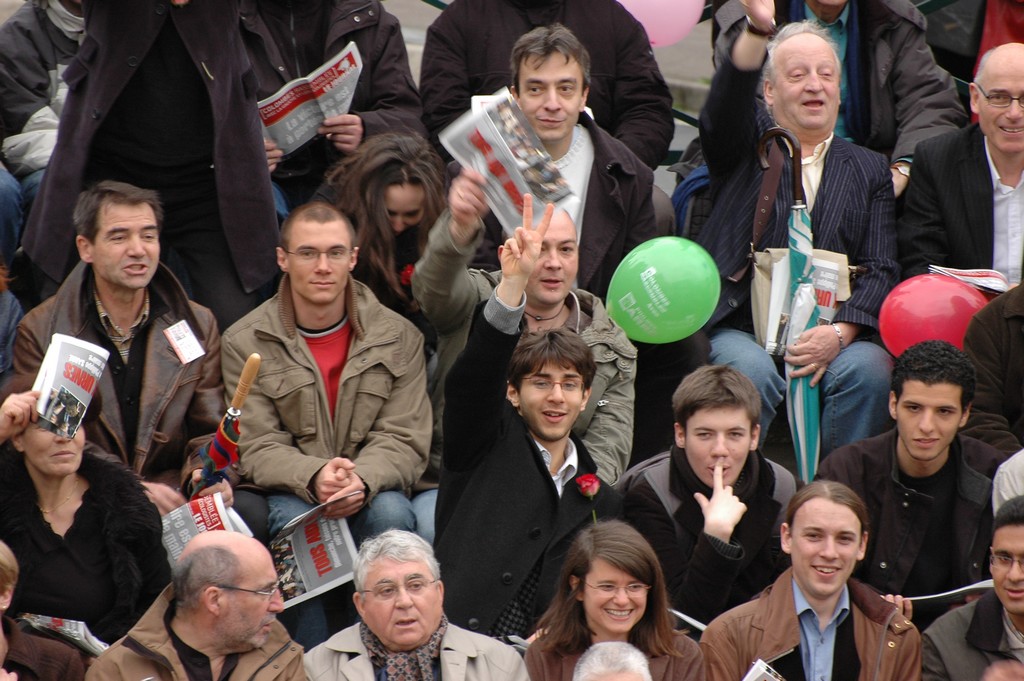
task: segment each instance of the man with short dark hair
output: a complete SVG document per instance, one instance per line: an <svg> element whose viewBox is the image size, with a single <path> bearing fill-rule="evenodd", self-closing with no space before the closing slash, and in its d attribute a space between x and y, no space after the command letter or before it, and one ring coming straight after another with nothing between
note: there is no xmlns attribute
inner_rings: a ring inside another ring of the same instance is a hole
<svg viewBox="0 0 1024 681"><path fill-rule="evenodd" d="M1021 594L1024 589L1024 497L1015 497L1004 504L995 515L988 559L994 588L975 601L949 612L938 619L923 633L923 681L960 681L966 679L976 679L980 681L1012 681L1024 678L1024 601Z"/></svg>
<svg viewBox="0 0 1024 681"><path fill-rule="evenodd" d="M596 123L628 147L648 167L654 169L665 159L673 133L670 93L660 71L643 26L616 0L563 0L539 2L535 0L457 0L448 5L427 30L423 56L421 84L425 123L433 139L470 106L471 95L489 95L510 83L508 55L515 40L534 29L560 23L576 34L594 57L594 99L592 106Z"/></svg>
<svg viewBox="0 0 1024 681"><path fill-rule="evenodd" d="M570 432L589 399L596 366L589 348L579 335L559 327L520 338L526 288L554 210L550 204L537 229L520 227L501 248L502 279L476 319L465 349L448 374L445 393L444 450L437 504L435 547L453 587L445 608L452 621L471 630L494 635L527 634L554 595L555 583L568 547L578 529L597 518L618 515L621 503L616 491L599 484L594 463L581 440ZM523 225L532 225L531 197L526 196Z"/></svg>
<svg viewBox="0 0 1024 681"><path fill-rule="evenodd" d="M607 296L611 280L620 263L636 246L657 236L652 198L653 174L620 142L595 124L584 111L591 94L591 59L595 59L572 31L560 24L539 27L520 37L511 48L513 82L510 88L523 113L577 198L564 204L577 233L579 255L575 286L603 299ZM707 361L707 340L699 333L675 343L638 345L637 402L633 430L632 461L642 460L665 448L671 422L670 396L682 377ZM485 234L475 256L476 266L497 270L496 252L505 237L497 218L481 210ZM465 171L455 182L483 181Z"/></svg>
<svg viewBox="0 0 1024 681"><path fill-rule="evenodd" d="M673 398L675 440L666 458L650 464L628 487L624 504L626 518L646 537L659 556L674 607L706 624L729 608L749 600L774 580L783 568L779 541L782 510L797 486L792 473L768 460L758 449L760 401L756 388L746 376L729 366L719 365L698 368L681 382Z"/></svg>
<svg viewBox="0 0 1024 681"><path fill-rule="evenodd" d="M522 322L529 333L561 327L578 333L591 349L597 368L594 392L573 429L586 444L602 478L613 484L629 464L634 418L636 350L620 327L611 320L600 298L575 286L580 256L576 228L566 212L557 210L542 242L541 255L525 288L526 304ZM477 306L488 299L501 279L500 272L466 268L482 236L480 212L485 200L479 185L464 176L454 180L449 195L449 211L443 214L429 234L427 246L415 268L412 283L414 296L439 336L438 361L432 393L435 426L432 452L440 452L443 442L442 424L445 379L449 370L466 343Z"/></svg>
<svg viewBox="0 0 1024 681"><path fill-rule="evenodd" d="M887 433L837 449L821 462L817 478L844 482L864 498L870 514L873 538L857 576L884 593L917 596L938 593L976 582L987 576L985 553L992 516L991 504L992 478L1005 455L989 445L957 433L968 419L975 386L974 366L963 352L944 341L924 341L908 348L895 362L888 408L897 425ZM915 622L929 622L946 609L939 610L916 608Z"/></svg>
<svg viewBox="0 0 1024 681"><path fill-rule="evenodd" d="M264 363L246 403L246 422L239 444L244 479L269 492L269 532L272 537L290 520L322 503L336 500L328 514L348 518L356 542L390 528L415 530L415 519L405 492L417 480L426 463L430 434L430 408L427 396L422 334L406 319L383 306L366 286L349 277L359 255L351 223L331 205L314 201L294 210L283 225L276 259L284 275L276 295L228 329L224 334L223 369L227 385L236 385L248 354L258 351Z"/></svg>
<svg viewBox="0 0 1024 681"><path fill-rule="evenodd" d="M54 296L29 312L19 326L14 349L14 373L31 385L54 333L66 334L100 345L111 353L97 389L103 405L102 417L87 426L87 440L112 454L141 476L151 498L163 514L185 502L181 489L190 483L201 464L195 457L200 447L209 442L224 413L224 389L221 381L220 336L211 311L189 300L180 284L160 262L160 234L164 214L156 192L106 180L81 193L74 212L76 242L81 260ZM221 482L206 493L222 491L230 503L231 487Z"/></svg>
<svg viewBox="0 0 1024 681"><path fill-rule="evenodd" d="M87 678L94 681L114 679L217 679L240 678L267 681L305 681L302 648L290 639L275 615L285 609L273 561L265 547L256 540L234 532L212 531L199 534L188 543L172 572L172 585L168 587L124 638L114 644L89 667Z"/></svg>

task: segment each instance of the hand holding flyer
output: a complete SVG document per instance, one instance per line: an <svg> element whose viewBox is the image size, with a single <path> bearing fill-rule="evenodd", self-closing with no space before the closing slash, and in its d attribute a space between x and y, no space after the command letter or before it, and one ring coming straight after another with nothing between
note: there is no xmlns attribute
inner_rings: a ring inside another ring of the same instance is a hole
<svg viewBox="0 0 1024 681"><path fill-rule="evenodd" d="M97 389L109 356L109 351L94 344L63 334L54 334L42 362L32 389L40 393L36 408L40 415L39 426L68 439L73 438Z"/></svg>

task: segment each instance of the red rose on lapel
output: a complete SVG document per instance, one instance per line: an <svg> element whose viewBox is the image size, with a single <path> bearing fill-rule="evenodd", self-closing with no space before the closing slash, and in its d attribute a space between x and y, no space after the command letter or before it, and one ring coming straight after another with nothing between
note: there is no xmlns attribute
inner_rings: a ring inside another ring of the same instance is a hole
<svg viewBox="0 0 1024 681"><path fill-rule="evenodd" d="M593 500L600 490L601 482L597 476L593 474L584 474L576 478L576 482L578 486L580 493L589 499Z"/></svg>
<svg viewBox="0 0 1024 681"><path fill-rule="evenodd" d="M414 271L414 264L407 264L403 269L400 274L400 281L403 286L411 286L411 282Z"/></svg>

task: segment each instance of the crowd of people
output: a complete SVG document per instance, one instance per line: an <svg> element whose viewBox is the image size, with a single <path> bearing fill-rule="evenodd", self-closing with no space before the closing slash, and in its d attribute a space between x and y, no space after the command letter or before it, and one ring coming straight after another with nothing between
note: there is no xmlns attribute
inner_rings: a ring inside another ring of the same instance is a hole
<svg viewBox="0 0 1024 681"><path fill-rule="evenodd" d="M676 230L652 171L666 156L673 126L670 96L642 26L616 0L453 0L428 30L419 85L412 77L399 22L378 0L28 0L0 33L0 475L0 679L293 679L381 681L736 681L761 660L788 680L1024 679L1024 301L1024 62L1024 43L999 44L980 56L968 97L974 124L924 40L924 18L908 0L730 0L715 3L715 75L698 124L709 212L682 228L715 259L722 293L705 328L680 342L633 343L607 310L611 276L633 247ZM486 190L488 168L461 167L439 144L439 134L481 96L505 86L573 196L556 208L524 195L519 227L502 226ZM796 182L800 178L816 247L842 255L855 272L830 320L807 329L775 356L756 335L752 252L786 246ZM880 307L893 286L933 265L996 269L1012 286L974 317L960 348L928 340L892 357L878 339ZM286 608L268 543L289 521L324 503L328 518L344 518L357 548L352 583ZM240 419L239 460L199 495L219 495L252 532L205 532L169 561L160 520L191 495L247 357L263 358ZM311 142L288 154L263 129L256 102L321 66L352 42L363 63L348 112L324 118ZM89 341L110 354L80 428L57 433L39 418L35 382L54 333ZM762 451L786 391L787 375L820 386L822 462L806 484ZM79 621L109 647L97 660L26 630L25 613ZM758 141L775 125L789 130L792 148L768 142L768 171L758 162Z"/></svg>

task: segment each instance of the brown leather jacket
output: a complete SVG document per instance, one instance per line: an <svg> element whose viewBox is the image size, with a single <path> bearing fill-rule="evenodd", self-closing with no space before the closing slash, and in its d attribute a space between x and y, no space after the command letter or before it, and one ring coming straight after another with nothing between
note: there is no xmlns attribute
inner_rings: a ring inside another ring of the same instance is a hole
<svg viewBox="0 0 1024 681"><path fill-rule="evenodd" d="M734 681L741 679L755 661L761 659L770 664L800 647L800 631L794 603L792 568L785 572L755 600L736 607L715 619L703 633L700 644L705 660L707 681ZM860 661L859 681L918 681L921 677L921 638L915 626L872 589L851 578L848 583L857 656Z"/></svg>
<svg viewBox="0 0 1024 681"><path fill-rule="evenodd" d="M112 454L147 481L161 482L177 488L183 484L189 472L200 465L194 457L199 447L210 440L225 412L225 406L220 364L220 338L214 317L208 309L190 301L173 275L161 265L150 284L150 291L162 300L165 311L149 320L145 338L135 339L146 344L139 410L139 420L134 452L127 452L119 404L109 370L101 377L98 392L102 400L102 415L86 428L87 441ZM89 318L91 267L79 262L55 295L28 313L19 325L14 352L14 369L22 384L34 380L53 333L62 333L101 345L101 331ZM162 332L184 318L207 354L185 365L180 362Z"/></svg>

